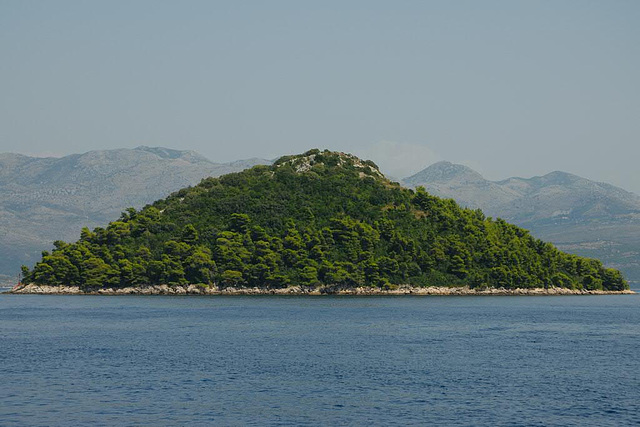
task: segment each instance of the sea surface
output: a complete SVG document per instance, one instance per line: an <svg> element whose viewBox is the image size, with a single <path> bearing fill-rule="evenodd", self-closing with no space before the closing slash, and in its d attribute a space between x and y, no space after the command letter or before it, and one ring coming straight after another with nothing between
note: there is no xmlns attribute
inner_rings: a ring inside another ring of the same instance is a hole
<svg viewBox="0 0 640 427"><path fill-rule="evenodd" d="M608 296L401 296L395 297L171 296L72 296L0 295L0 426L81 425L398 425L495 426L508 425L617 426L640 425L640 295Z"/></svg>

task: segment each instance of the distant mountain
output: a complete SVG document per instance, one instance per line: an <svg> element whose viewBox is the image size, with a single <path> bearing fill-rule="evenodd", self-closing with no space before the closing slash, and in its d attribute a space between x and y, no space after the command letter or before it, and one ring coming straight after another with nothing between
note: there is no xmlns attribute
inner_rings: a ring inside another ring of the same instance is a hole
<svg viewBox="0 0 640 427"><path fill-rule="evenodd" d="M21 264L31 264L39 257L42 250L49 249L54 240L76 240L83 226L93 227L106 224L127 207L140 208L181 188L199 183L205 177L216 176L239 171L258 164L271 164L269 160L259 159L242 160L230 163L214 163L196 152L143 146L133 149L121 149L89 152L84 154L75 154L59 158L37 158L11 153L0 154L0 274L15 276Z"/></svg>
<svg viewBox="0 0 640 427"><path fill-rule="evenodd" d="M488 181L477 172L465 166L444 162L439 162L402 181L409 187L423 186L434 195L451 198L468 207L481 209L489 216L500 217L530 230L538 237L552 242L561 249L581 255L599 258L611 267L620 268L632 281L640 281L640 197L634 194L609 184L592 181L569 173L559 171L531 178L511 178L501 181Z"/></svg>
<svg viewBox="0 0 640 427"><path fill-rule="evenodd" d="M512 190L502 187L497 183L486 180L477 172L466 166L447 162L439 162L402 181L407 187L414 188L418 186L423 186L435 195L454 199L464 206L475 208L481 208L486 212L485 208L490 208L496 203L505 204L519 197Z"/></svg>

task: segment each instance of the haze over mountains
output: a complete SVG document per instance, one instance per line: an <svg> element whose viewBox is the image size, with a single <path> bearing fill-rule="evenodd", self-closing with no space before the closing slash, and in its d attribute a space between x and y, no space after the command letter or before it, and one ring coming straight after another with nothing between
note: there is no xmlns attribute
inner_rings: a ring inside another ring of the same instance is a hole
<svg viewBox="0 0 640 427"><path fill-rule="evenodd" d="M640 281L640 197L623 189L604 183L597 182L564 172L558 171L530 178L511 178L501 181L490 181L483 178L479 173L468 167L448 162L439 162L402 181L408 187L424 186L431 194L454 199L464 206L482 209L488 216L499 217L528 229L537 237L550 241L565 251L601 259L608 265L622 270L630 280Z"/></svg>
<svg viewBox="0 0 640 427"><path fill-rule="evenodd" d="M118 217L124 208L132 206L139 208L184 187L197 184L204 178L239 171L258 164L267 164L271 162L263 159L250 159L227 163L214 163L195 152L141 146L137 148L96 151L57 158L38 158L9 153L0 154L0 275L9 275L15 278L21 264L31 264L39 257L42 250L49 249L54 240L72 241L77 239L83 226L94 227L104 225Z"/></svg>

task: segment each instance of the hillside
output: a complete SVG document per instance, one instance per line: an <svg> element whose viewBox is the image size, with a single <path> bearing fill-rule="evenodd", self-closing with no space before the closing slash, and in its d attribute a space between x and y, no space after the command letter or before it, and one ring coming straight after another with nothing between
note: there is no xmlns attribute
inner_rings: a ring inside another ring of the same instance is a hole
<svg viewBox="0 0 640 427"><path fill-rule="evenodd" d="M391 289L399 285L424 286L470 286L476 288L540 288L552 286L571 289L622 290L627 286L618 271L604 268L600 262L562 253L551 245L531 237L527 231L500 220L489 220L479 211L460 208L454 201L440 199L420 190L409 190L387 180L373 163L342 153L312 150L302 155L282 157L271 166L260 166L241 172L203 180L199 185L181 190L140 210L128 210L105 228L83 229L80 240L72 244L59 241L53 253L46 253L33 269L23 268L25 281L43 285L72 286L89 289L108 287L199 284L203 286L280 289L293 285L307 287L330 286L345 289L363 286Z"/></svg>
<svg viewBox="0 0 640 427"><path fill-rule="evenodd" d="M488 216L499 217L530 230L537 237L550 241L563 250L585 256L601 259L609 266L621 269L631 280L640 281L640 203L640 197L615 186L590 180L564 172L553 172L543 176L528 178L511 178L501 181L489 181L468 167L447 162L439 162L402 181L409 187L423 186L431 193L441 197L452 198L463 206L482 209Z"/></svg>
<svg viewBox="0 0 640 427"><path fill-rule="evenodd" d="M94 227L105 224L127 207L139 208L178 189L198 183L204 177L222 175L269 161L256 159L225 164L213 163L195 152L174 150L163 148L139 147L135 149L123 149L91 152L71 155L60 158L37 158L11 153L0 154L0 275L10 275L15 279L21 264L31 264L37 260L42 250L50 249L55 239L75 240L83 226Z"/></svg>

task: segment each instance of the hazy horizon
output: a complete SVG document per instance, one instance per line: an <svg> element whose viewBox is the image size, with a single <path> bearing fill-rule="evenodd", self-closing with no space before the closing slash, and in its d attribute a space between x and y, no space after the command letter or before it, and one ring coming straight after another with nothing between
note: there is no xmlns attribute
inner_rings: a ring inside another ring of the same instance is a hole
<svg viewBox="0 0 640 427"><path fill-rule="evenodd" d="M530 177L560 170L640 193L640 177L636 165L640 152L640 27L640 3L629 1L508 2L366 1L307 3L288 1L261 2L155 1L117 2L29 2L0 0L0 152L63 155L101 149L130 148L143 145L196 151L217 163L253 157L272 158L317 147L350 152L376 161L390 175L402 179L442 159L468 165L492 181L514 176Z"/></svg>

